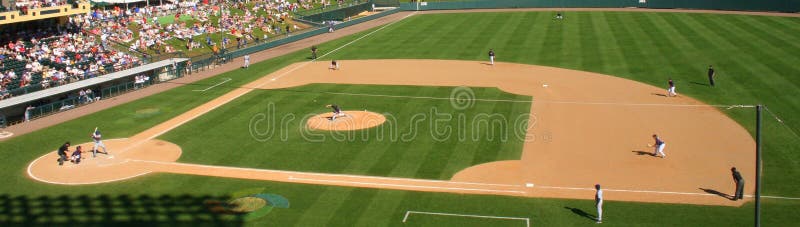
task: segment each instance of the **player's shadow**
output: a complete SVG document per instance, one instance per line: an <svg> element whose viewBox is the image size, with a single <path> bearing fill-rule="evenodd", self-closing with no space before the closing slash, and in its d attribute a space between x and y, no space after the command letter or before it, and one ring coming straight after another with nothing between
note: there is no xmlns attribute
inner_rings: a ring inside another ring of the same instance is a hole
<svg viewBox="0 0 800 227"><path fill-rule="evenodd" d="M588 213L578 208L567 207L565 206L564 208L569 210L575 214L588 219L594 221L598 218L595 215L591 214Z"/></svg>
<svg viewBox="0 0 800 227"><path fill-rule="evenodd" d="M490 65L490 66L493 64L485 62L481 62L480 64L486 65Z"/></svg>
<svg viewBox="0 0 800 227"><path fill-rule="evenodd" d="M725 193L723 193L713 189L699 188L697 188L707 193L720 196L721 197L731 200L734 200L733 196Z"/></svg>
<svg viewBox="0 0 800 227"><path fill-rule="evenodd" d="M635 155L642 155L655 156L655 154L654 153L638 150L633 150L635 151L631 151L637 154Z"/></svg>
<svg viewBox="0 0 800 227"><path fill-rule="evenodd" d="M696 85L707 86L711 86L707 83L704 83L692 81L689 83Z"/></svg>
<svg viewBox="0 0 800 227"><path fill-rule="evenodd" d="M667 95L666 94L658 93L650 93L653 95L665 97L667 97Z"/></svg>

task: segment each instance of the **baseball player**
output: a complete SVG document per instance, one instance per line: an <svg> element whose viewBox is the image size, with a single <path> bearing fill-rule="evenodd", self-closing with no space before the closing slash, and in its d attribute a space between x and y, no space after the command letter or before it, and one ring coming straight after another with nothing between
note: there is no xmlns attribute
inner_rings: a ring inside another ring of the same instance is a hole
<svg viewBox="0 0 800 227"><path fill-rule="evenodd" d="M494 62L495 54L493 50L494 49L490 49L488 53L490 61L490 64L493 65L494 65Z"/></svg>
<svg viewBox="0 0 800 227"><path fill-rule="evenodd" d="M93 154L93 157L96 157L96 153L98 152L98 147L100 147L104 150L103 151L102 153L108 155L108 153L105 146L102 141L102 136L100 132L96 127L95 130L91 135L92 138L94 142L94 145L92 150Z"/></svg>
<svg viewBox="0 0 800 227"><path fill-rule="evenodd" d="M243 68L248 68L250 64L250 57L249 55L245 55L244 58L244 63Z"/></svg>
<svg viewBox="0 0 800 227"><path fill-rule="evenodd" d="M325 106L328 108L331 108L333 113L332 118L331 116L331 121L335 120L337 116L338 117L341 116L345 116L345 115L341 110L339 106L335 104L330 104Z"/></svg>
<svg viewBox="0 0 800 227"><path fill-rule="evenodd" d="M81 146L77 146L75 151L72 153L70 161L75 164L79 164L81 160L82 148Z"/></svg>
<svg viewBox="0 0 800 227"><path fill-rule="evenodd" d="M663 141L655 134L651 135L654 139L656 144L652 145L654 148L654 155L663 158L666 156L663 152L665 145L664 141Z"/></svg>
<svg viewBox="0 0 800 227"><path fill-rule="evenodd" d="M597 211L597 218L596 223L602 223L602 216L603 196L603 192L600 184L596 184L595 186L596 190L595 199Z"/></svg>
<svg viewBox="0 0 800 227"><path fill-rule="evenodd" d="M68 151L70 144L70 142L66 142L58 149L57 153L59 157L58 161L59 165L63 165L63 162L67 160L67 154L66 152Z"/></svg>
<svg viewBox="0 0 800 227"><path fill-rule="evenodd" d="M338 70L340 65L339 64L336 60L332 60L331 62L331 66L330 64L329 69L336 70Z"/></svg>
<svg viewBox="0 0 800 227"><path fill-rule="evenodd" d="M668 92L667 96L673 97L677 96L676 92L675 91L675 87L674 83L672 79L669 79L668 82L669 88L668 86L667 94Z"/></svg>

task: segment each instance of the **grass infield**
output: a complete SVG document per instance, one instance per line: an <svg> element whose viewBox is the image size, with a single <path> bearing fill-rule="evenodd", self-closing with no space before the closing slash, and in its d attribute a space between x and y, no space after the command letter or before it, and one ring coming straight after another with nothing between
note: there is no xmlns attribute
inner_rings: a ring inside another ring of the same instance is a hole
<svg viewBox="0 0 800 227"><path fill-rule="evenodd" d="M329 55L325 59L407 58L485 60L488 48L494 48L499 61L544 65L597 72L663 86L667 78L675 79L679 94L691 96L711 104L765 104L785 122L784 126L768 116L764 118L764 194L800 197L798 189L800 139L794 134L800 126L796 119L800 110L799 87L800 18L676 13L600 12L567 12L564 21L553 21L551 12L511 12L427 15L413 16ZM283 226L370 226L399 225L407 210L531 218L532 225L561 226L593 224L593 200L530 199L498 196L475 196L292 184L165 174L150 175L117 183L82 186L58 186L36 182L26 177L25 167L33 159L56 148L67 139L75 143L90 141L87 135L93 125L102 128L107 138L127 137L208 101L256 78L295 62L306 60L306 50L250 66L247 72L239 70L175 89L0 143L0 161L6 169L0 176L7 183L0 185L0 204L8 208L0 210L0 225L64 225L160 223L164 224ZM377 88L323 84L275 91L256 91L162 136L183 146L198 146L192 132L206 135L204 144L223 154L185 153L181 161L269 168L284 168L439 179L445 178L453 170L436 165L449 164L448 158L425 159L418 170L402 169L402 161L389 160L391 156L355 156L386 166L369 168L358 163L343 163L314 166L304 163L277 163L269 160L291 161L291 152L280 154L298 143L270 143L270 156L240 148L263 149L266 145L238 134L245 129L243 113L257 113L266 101L300 112L326 110L291 104L292 99L324 96L314 91L361 91L365 89L418 94L447 95L448 88L390 86ZM740 208L608 201L605 205L604 224L621 225L694 226L741 226L753 224L752 202ZM215 222L212 215L194 205L205 198L228 194L241 188L265 187L268 192L282 195L291 201L291 209L275 209L268 215L252 222ZM800 221L800 201L764 199L762 217L764 226L786 226ZM752 131L754 113L747 111L725 112ZM504 154L475 154L472 163L508 158L514 154L512 144ZM367 32L319 45L321 55L363 35ZM714 65L719 74L717 88L706 86L705 69L710 64ZM232 78L230 82L198 95L193 89L202 89L218 82L222 76ZM442 226L459 225L466 221L447 218L435 223ZM390 103L376 109L400 112L406 110ZM356 146L392 149L388 144L356 144ZM528 110L515 105L501 108L510 113ZM384 99L356 100L380 106ZM242 139L238 144L223 139L228 135ZM501 96L506 94L475 88L479 92ZM145 116L136 113L141 110L155 113ZM423 143L408 146L438 147ZM297 90L310 90L311 94L293 92ZM467 165L470 161L452 160ZM448 105L436 102L424 105ZM485 146L505 146L490 143Z"/></svg>

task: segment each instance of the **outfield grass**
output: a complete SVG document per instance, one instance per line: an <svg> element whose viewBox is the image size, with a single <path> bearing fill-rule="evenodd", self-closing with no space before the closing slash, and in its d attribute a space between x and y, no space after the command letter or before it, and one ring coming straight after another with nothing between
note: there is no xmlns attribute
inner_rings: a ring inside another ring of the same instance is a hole
<svg viewBox="0 0 800 227"><path fill-rule="evenodd" d="M413 16L330 55L331 59L414 58L484 60L487 49L494 48L498 55L498 60L585 70L614 75L662 86L668 76L676 80L679 93L715 104L765 103L792 128L798 128L795 118L800 106L797 99L800 67L797 54L800 47L800 19L752 16L669 13L586 12L568 13L566 21L552 22L548 12L488 13ZM156 174L116 183L82 186L59 186L35 182L25 176L25 167L31 160L57 148L63 141L88 142L87 131L93 126L100 126L109 138L130 136L207 101L251 80L294 62L305 60L306 50L252 66L246 73L240 70L205 80L194 86L185 86L0 143L0 161L7 171L0 172L0 177L8 183L0 185L0 216L0 226L12 219L36 218L41 223L63 226L70 222L69 218L48 219L47 217L86 213L78 201L103 195L115 197L130 196L135 199L113 199L115 205L101 205L94 214L100 217L84 221L88 223L113 223L158 222L165 225L208 223L203 212L172 218L181 203L211 195L225 195L245 188L264 187L291 200L291 209L275 209L267 216L248 224L254 226L354 226L402 225L402 216L407 210L485 215L530 217L533 225L557 226L594 225L590 218L594 213L592 200L528 199L499 196L481 196L333 187L165 174ZM607 201L605 205L605 225L684 226L743 226L752 224L752 202L740 208L726 207L640 203ZM766 194L798 197L798 149L800 145L796 136L770 118L765 118L764 190ZM764 199L763 224L767 226L790 226L800 221L800 201ZM149 210L125 203L142 204L140 195L180 197L184 193L186 199ZM714 64L720 74L717 88L703 86L707 64ZM234 78L231 82L200 95L191 91L218 82L220 77ZM357 35L319 45L322 54L355 39ZM742 111L726 112L752 130L752 124L745 124L752 117ZM220 109L191 122L187 127L209 118L239 115L235 113L218 113ZM134 119L136 110L158 108L160 114ZM262 99L271 100L273 96L290 96L277 91L257 91L250 95L265 94ZM261 100L247 96L235 101L244 104ZM464 221L438 222L442 226L458 224ZM122 212L105 216L102 210L116 210ZM58 202L49 203L38 201L40 197ZM184 128L163 136L169 138ZM383 174L378 172L363 171L369 174Z"/></svg>

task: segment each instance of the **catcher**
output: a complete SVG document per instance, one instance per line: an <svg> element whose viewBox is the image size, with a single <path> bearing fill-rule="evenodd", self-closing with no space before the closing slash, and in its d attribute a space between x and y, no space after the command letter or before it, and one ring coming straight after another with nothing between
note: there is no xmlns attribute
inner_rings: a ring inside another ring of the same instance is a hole
<svg viewBox="0 0 800 227"><path fill-rule="evenodd" d="M343 113L338 105L334 104L330 104L325 106L327 108L331 108L333 113L333 114L330 120L332 121L336 119L336 117L346 116L345 113Z"/></svg>

